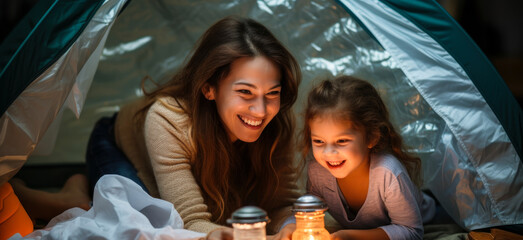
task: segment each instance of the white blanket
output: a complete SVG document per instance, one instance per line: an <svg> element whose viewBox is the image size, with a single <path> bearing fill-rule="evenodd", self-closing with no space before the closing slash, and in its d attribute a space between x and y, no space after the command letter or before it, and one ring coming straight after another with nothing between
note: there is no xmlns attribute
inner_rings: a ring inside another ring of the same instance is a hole
<svg viewBox="0 0 523 240"><path fill-rule="evenodd" d="M116 175L105 175L96 184L93 197L93 207L88 211L78 208L72 208L53 218L44 229L37 230L23 238L18 234L13 236L9 240L28 239L126 239L194 239L205 237L205 234L183 229L183 221L171 203L163 200L151 197L136 184L127 178Z"/></svg>

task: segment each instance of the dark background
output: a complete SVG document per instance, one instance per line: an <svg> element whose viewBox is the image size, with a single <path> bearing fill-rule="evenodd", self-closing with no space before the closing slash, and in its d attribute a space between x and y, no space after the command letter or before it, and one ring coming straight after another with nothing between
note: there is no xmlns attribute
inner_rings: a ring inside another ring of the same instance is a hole
<svg viewBox="0 0 523 240"><path fill-rule="evenodd" d="M518 0L439 0L440 4L445 8L472 38L494 65L509 87L522 108L523 104L523 1Z"/></svg>
<svg viewBox="0 0 523 240"><path fill-rule="evenodd" d="M523 0L439 0L438 1L456 20L471 37L490 60L503 78L510 89L521 106L523 106L523 12ZM5 38L18 22L31 8L38 0L0 0L0 43Z"/></svg>

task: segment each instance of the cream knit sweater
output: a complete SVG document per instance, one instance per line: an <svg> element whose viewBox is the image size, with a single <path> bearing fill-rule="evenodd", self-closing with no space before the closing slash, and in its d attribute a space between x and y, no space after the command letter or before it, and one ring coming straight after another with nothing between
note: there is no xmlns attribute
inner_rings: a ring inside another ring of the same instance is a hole
<svg viewBox="0 0 523 240"><path fill-rule="evenodd" d="M171 97L164 97L157 100L148 110L144 123L136 123L133 119L136 112L146 102L141 99L122 108L117 117L115 125L115 135L116 143L129 159L137 170L138 176L144 183L151 195L171 202L179 213L183 220L185 229L206 233L223 226L211 222L211 214L207 209L203 196L191 170L190 160L193 156L195 149L190 137L192 128L190 120L175 99ZM281 209L267 210L272 223L268 226L268 233L276 233L285 219L291 215L290 206L300 194L294 181L290 178L281 197L283 205Z"/></svg>

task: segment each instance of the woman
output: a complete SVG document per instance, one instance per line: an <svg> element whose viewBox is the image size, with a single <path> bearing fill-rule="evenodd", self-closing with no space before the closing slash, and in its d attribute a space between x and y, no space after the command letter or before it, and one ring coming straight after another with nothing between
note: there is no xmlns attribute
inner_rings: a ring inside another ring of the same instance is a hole
<svg viewBox="0 0 523 240"><path fill-rule="evenodd" d="M115 119L104 118L98 122L89 142L87 160L92 186L103 174L116 173L129 177L144 187L151 195L171 202L182 217L186 229L207 233L210 238L231 235L231 229L223 226L234 210L245 205L256 205L268 211L271 221L268 230L269 234L278 232L286 218L291 214L290 207L299 194L296 186L295 172L292 166L294 122L291 106L296 101L298 86L301 79L299 65L287 49L262 25L250 19L227 17L215 23L203 34L187 62L172 79L136 102L122 108ZM116 152L112 141L113 124L115 143L122 152Z"/></svg>

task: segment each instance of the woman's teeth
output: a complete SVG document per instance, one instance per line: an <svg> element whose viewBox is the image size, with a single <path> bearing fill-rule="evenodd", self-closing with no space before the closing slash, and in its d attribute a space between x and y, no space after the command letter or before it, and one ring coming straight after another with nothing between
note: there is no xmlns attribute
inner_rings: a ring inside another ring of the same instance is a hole
<svg viewBox="0 0 523 240"><path fill-rule="evenodd" d="M254 126L259 126L262 122L262 120L252 120L241 117L240 117L242 121L249 125Z"/></svg>

